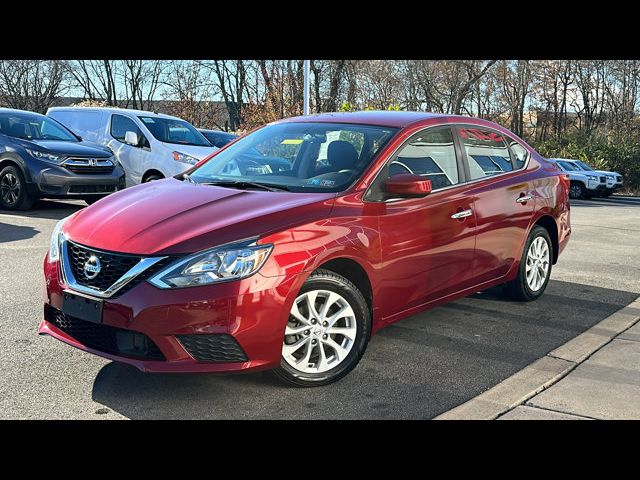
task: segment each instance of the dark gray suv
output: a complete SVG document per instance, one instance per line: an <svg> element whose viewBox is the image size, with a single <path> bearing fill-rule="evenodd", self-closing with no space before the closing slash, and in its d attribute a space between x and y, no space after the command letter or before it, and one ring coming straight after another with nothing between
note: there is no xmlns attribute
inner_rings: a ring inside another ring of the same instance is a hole
<svg viewBox="0 0 640 480"><path fill-rule="evenodd" d="M52 198L83 199L90 204L115 191L125 187L124 171L108 148L84 141L58 122L44 115L26 111L0 108L0 207L10 210L27 210L37 198Z"/></svg>

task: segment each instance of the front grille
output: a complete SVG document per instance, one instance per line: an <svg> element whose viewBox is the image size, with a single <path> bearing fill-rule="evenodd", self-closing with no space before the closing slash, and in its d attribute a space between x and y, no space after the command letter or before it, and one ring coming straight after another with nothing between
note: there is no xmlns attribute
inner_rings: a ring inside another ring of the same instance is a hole
<svg viewBox="0 0 640 480"><path fill-rule="evenodd" d="M67 315L51 306L45 304L45 319L50 323L86 347L103 352L126 357L141 358L152 360L167 360L163 354L151 339L142 333L101 324L89 322Z"/></svg>
<svg viewBox="0 0 640 480"><path fill-rule="evenodd" d="M77 284L103 292L109 288L133 267L139 263L144 257L136 255L114 253L91 249L67 240L66 244L69 267ZM169 256L155 263L117 290L112 296L114 298L124 293L157 273L176 258ZM101 268L97 276L92 279L88 279L84 271L84 265L93 254L100 260Z"/></svg>
<svg viewBox="0 0 640 480"><path fill-rule="evenodd" d="M66 165L66 168L72 172L78 174L107 174L111 173L114 169L114 165L108 166L92 166L70 165Z"/></svg>
<svg viewBox="0 0 640 480"><path fill-rule="evenodd" d="M109 174L114 170L115 166L113 162L109 159L69 158L63 162L63 166L73 173L80 174Z"/></svg>
<svg viewBox="0 0 640 480"><path fill-rule="evenodd" d="M116 185L72 185L67 192L70 194L95 194L112 193L116 191Z"/></svg>
<svg viewBox="0 0 640 480"><path fill-rule="evenodd" d="M606 176L600 176L599 179L600 179L600 183L606 183Z"/></svg>
<svg viewBox="0 0 640 480"><path fill-rule="evenodd" d="M194 335L178 335L177 337L180 342L187 351L195 360L207 362L243 362L247 361L247 357L245 353L233 336L226 334L196 334Z"/></svg>
<svg viewBox="0 0 640 480"><path fill-rule="evenodd" d="M129 270L141 260L140 256L116 254L93 250L88 249L70 241L67 241L67 249L70 266L76 281L81 285L101 291L105 291ZM84 271L84 266L88 259L94 255L100 260L101 270L95 278L91 279L87 278Z"/></svg>
<svg viewBox="0 0 640 480"><path fill-rule="evenodd" d="M622 176L617 176L616 179L617 182L622 182L623 179Z"/></svg>

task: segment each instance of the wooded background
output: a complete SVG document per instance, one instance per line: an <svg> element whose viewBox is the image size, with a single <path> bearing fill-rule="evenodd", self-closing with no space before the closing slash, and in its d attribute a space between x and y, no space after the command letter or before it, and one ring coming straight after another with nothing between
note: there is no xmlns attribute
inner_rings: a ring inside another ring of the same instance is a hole
<svg viewBox="0 0 640 480"><path fill-rule="evenodd" d="M639 107L640 61L634 60L397 60L312 60L311 65L311 112L375 109L415 110L468 115L489 119L505 126L524 139L545 156L583 159L600 168L618 171L625 175L626 185L640 189L640 116ZM213 60L191 61L123 60L6 60L0 62L0 105L45 113L49 106L59 105L65 96L122 108L154 109L182 117L197 126L240 132L279 118L302 114L303 94L303 62L299 60Z"/></svg>

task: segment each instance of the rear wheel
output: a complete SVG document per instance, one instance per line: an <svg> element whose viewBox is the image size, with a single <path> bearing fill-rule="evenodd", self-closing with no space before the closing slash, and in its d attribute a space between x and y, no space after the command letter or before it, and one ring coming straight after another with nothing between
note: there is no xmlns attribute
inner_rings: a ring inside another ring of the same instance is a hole
<svg viewBox="0 0 640 480"><path fill-rule="evenodd" d="M21 171L14 166L7 166L0 171L0 204L4 209L11 210L28 210L33 204L34 200L29 195L26 189L26 183Z"/></svg>
<svg viewBox="0 0 640 480"><path fill-rule="evenodd" d="M582 199L586 198L586 189L584 185L580 183L576 182L572 182L570 186L569 193L570 198L575 199Z"/></svg>
<svg viewBox="0 0 640 480"><path fill-rule="evenodd" d="M371 315L367 304L362 294L354 284L347 279L330 271L320 269L313 273L305 283L297 296L291 309L289 319L285 329L280 367L272 372L281 380L289 384L300 387L322 386L337 381L351 371L358 363L365 351L370 334Z"/></svg>
<svg viewBox="0 0 640 480"><path fill-rule="evenodd" d="M516 300L527 301L533 301L540 297L544 292L548 284L552 268L553 248L550 237L546 229L542 226L536 225L531 231L527 240L521 260L517 276L514 280L505 285L505 290L508 295Z"/></svg>

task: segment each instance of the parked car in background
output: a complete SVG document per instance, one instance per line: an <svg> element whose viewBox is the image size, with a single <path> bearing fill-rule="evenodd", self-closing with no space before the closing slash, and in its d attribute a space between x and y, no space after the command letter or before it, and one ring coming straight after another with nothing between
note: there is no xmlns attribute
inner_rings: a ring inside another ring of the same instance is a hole
<svg viewBox="0 0 640 480"><path fill-rule="evenodd" d="M608 197L623 186L623 176L617 172L613 172L600 170L596 170L585 162L578 160L569 160L576 165L582 170L586 172L591 172L600 175L605 175L607 180L606 181L606 190L600 194L603 196Z"/></svg>
<svg viewBox="0 0 640 480"><path fill-rule="evenodd" d="M114 153L126 172L127 186L177 175L194 165L199 161L217 150L195 127L180 118L153 112L113 108L91 107L53 107L48 110L47 115L57 120L71 130L86 139L109 147Z"/></svg>
<svg viewBox="0 0 640 480"><path fill-rule="evenodd" d="M37 113L19 110L0 108L0 206L5 209L14 210L25 210L30 208L36 199L45 198L83 199L89 204L125 186L125 173L110 150L91 142L84 141L53 119Z"/></svg>
<svg viewBox="0 0 640 480"><path fill-rule="evenodd" d="M218 130L202 129L198 129L211 143L213 145L219 148L221 148L230 142L238 138L238 135Z"/></svg>
<svg viewBox="0 0 640 480"><path fill-rule="evenodd" d="M120 192L57 223L44 264L46 291L40 331L75 347L152 372L245 372L272 368L279 378L295 386L319 386L338 380L356 367L372 335L387 325L431 307L501 284L512 298L532 302L544 293L551 271L571 234L567 176L509 131L489 121L466 117L412 112L372 111L298 117L275 122L247 134L187 173Z"/></svg>
<svg viewBox="0 0 640 480"><path fill-rule="evenodd" d="M570 188L569 193L571 199L586 199L604 194L607 188L606 179L605 175L594 172L587 172L582 169L572 161L564 159L548 159L552 162L559 166L561 170L568 174L570 181Z"/></svg>

